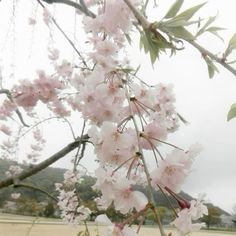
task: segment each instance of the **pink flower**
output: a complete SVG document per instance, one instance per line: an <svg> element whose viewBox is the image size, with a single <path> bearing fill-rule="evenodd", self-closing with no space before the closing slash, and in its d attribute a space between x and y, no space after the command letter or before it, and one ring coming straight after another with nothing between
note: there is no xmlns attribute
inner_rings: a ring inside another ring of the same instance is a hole
<svg viewBox="0 0 236 236"><path fill-rule="evenodd" d="M130 209L134 208L138 211L144 209L148 202L148 201L145 195L141 192L137 191L133 191L131 187L130 186L124 187L124 186L115 194L116 196L114 200L115 209L120 211L123 214L127 214Z"/></svg>
<svg viewBox="0 0 236 236"><path fill-rule="evenodd" d="M16 104L8 100L5 100L0 108L0 119L2 120L6 120L6 118L12 115L12 113L16 108Z"/></svg>
<svg viewBox="0 0 236 236"><path fill-rule="evenodd" d="M0 125L0 131L1 131L7 135L11 135L12 132L9 127L3 124L4 125Z"/></svg>
<svg viewBox="0 0 236 236"><path fill-rule="evenodd" d="M193 160L193 156L188 154L189 153L178 149L174 149L171 153L167 155L165 159L160 161L159 164L158 168L151 172L152 182L155 187L156 184L164 186L166 186L175 192L179 192L181 186L190 170Z"/></svg>
<svg viewBox="0 0 236 236"><path fill-rule="evenodd" d="M147 205L148 201L145 195L141 192L137 191L133 191L131 186L134 182L124 177L122 172L117 172L113 173L110 169L106 170L100 167L94 172L97 178L97 182L94 186L95 189L101 190L103 196L99 199L98 203L102 203L108 207L113 200L115 209L120 211L121 213L126 214L130 210L134 208L138 211L142 210Z"/></svg>
<svg viewBox="0 0 236 236"><path fill-rule="evenodd" d="M43 19L46 25L49 25L52 21L52 17L49 11L45 8L44 7L43 15Z"/></svg>
<svg viewBox="0 0 236 236"><path fill-rule="evenodd" d="M120 133L114 123L108 122L104 122L100 129L92 128L89 132L91 139L95 146L95 151L99 159L104 163L117 164L121 164L133 157L138 149L137 146L137 139L135 135L135 131L132 129L127 129Z"/></svg>
<svg viewBox="0 0 236 236"><path fill-rule="evenodd" d="M38 74L39 78L34 81L35 92L36 91L38 95L38 97L43 103L47 103L55 98L58 92L58 90L60 90L64 88L63 84L57 79L52 78L46 75L44 71L38 71Z"/></svg>
<svg viewBox="0 0 236 236"><path fill-rule="evenodd" d="M118 48L117 48L116 44L110 41L106 40L102 40L98 41L95 45L95 49L96 53L104 56L109 56L109 57L114 55L116 52Z"/></svg>
<svg viewBox="0 0 236 236"><path fill-rule="evenodd" d="M178 230L178 234L179 236L183 236L188 234L192 232L192 231L196 231L200 229L203 225L202 223L193 223L192 220L191 215L189 211L189 209L183 209L178 213L178 217L170 224L175 225Z"/></svg>
<svg viewBox="0 0 236 236"><path fill-rule="evenodd" d="M153 146L156 146L160 144L159 140L162 141L163 141L166 139L167 135L167 129L159 123L159 125L157 122L153 122L148 124L144 127L144 130L141 137L141 146L145 149L152 149Z"/></svg>
<svg viewBox="0 0 236 236"><path fill-rule="evenodd" d="M48 58L53 61L57 60L59 57L59 50L57 49L49 49L51 48L48 49L49 53Z"/></svg>
<svg viewBox="0 0 236 236"><path fill-rule="evenodd" d="M205 195L203 194L204 195L199 195L198 199L196 200L191 200L191 205L189 211L193 220L196 220L204 216L204 215L208 215L208 211L207 207L202 203L204 203L203 199Z"/></svg>
<svg viewBox="0 0 236 236"><path fill-rule="evenodd" d="M178 217L171 223L176 226L178 230L178 235L183 236L192 232L192 231L196 231L200 229L204 224L202 223L194 223L191 221L196 220L197 220L205 215L209 214L208 213L207 207L204 205L203 204L203 199L204 195L201 195L197 200L193 200L192 199L190 208L185 208L181 210L178 214Z"/></svg>
<svg viewBox="0 0 236 236"><path fill-rule="evenodd" d="M28 80L24 80L22 81L21 81L19 86L14 86L13 89L13 96L17 104L18 105L26 108L33 107L37 104L39 97L38 99L38 95L34 85L29 81Z"/></svg>
<svg viewBox="0 0 236 236"><path fill-rule="evenodd" d="M38 129L37 129L33 131L33 135L34 139L41 143L44 143L45 141L43 138L43 136L40 130Z"/></svg>
<svg viewBox="0 0 236 236"><path fill-rule="evenodd" d="M68 116L70 115L70 111L66 109L66 108L63 104L59 99L54 99L50 104L49 108L57 115L62 116L60 117Z"/></svg>
<svg viewBox="0 0 236 236"><path fill-rule="evenodd" d="M65 77L69 77L71 76L73 71L72 64L69 62L65 60L63 60L61 64L62 65L57 65L56 68L56 70L59 76Z"/></svg>
<svg viewBox="0 0 236 236"><path fill-rule="evenodd" d="M137 234L130 226L129 228L126 224L125 226L121 224L113 224L108 217L104 214L100 215L98 215L94 221L100 225L107 225L108 227L107 231L102 235L105 236L136 236Z"/></svg>

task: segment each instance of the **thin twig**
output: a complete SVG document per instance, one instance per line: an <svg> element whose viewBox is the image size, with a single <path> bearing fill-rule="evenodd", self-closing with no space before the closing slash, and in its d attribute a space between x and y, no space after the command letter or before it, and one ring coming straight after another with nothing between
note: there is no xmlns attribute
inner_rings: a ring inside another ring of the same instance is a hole
<svg viewBox="0 0 236 236"><path fill-rule="evenodd" d="M72 137L73 135L74 141L76 138L75 133L71 124L68 119L67 119L64 117L59 117L55 116L57 117L50 117L40 121L32 126L26 131L22 134L20 138L22 138L23 137L33 129L43 123L52 119L59 119L59 120L61 119L65 121L68 125L71 131Z"/></svg>
<svg viewBox="0 0 236 236"><path fill-rule="evenodd" d="M206 55L213 60L224 67L229 71L235 76L236 76L236 70L231 66L225 62L226 61L221 59L223 58L220 58L215 55L194 41L190 40L184 40L187 42L197 49L198 49L198 50L203 56L207 56Z"/></svg>
<svg viewBox="0 0 236 236"><path fill-rule="evenodd" d="M61 4L65 4L69 6L73 7L78 10L82 12L87 16L94 18L97 16L87 8L85 4L84 5L82 1L79 1L83 4L80 4L76 2L68 0L41 0L49 4L57 3Z"/></svg>
<svg viewBox="0 0 236 236"><path fill-rule="evenodd" d="M23 126L27 127L31 127L30 126L26 124L21 113L17 107L16 107L15 111L20 120L23 125ZM7 89L1 89L0 92L0 94L6 94L9 100L13 103L14 103L12 96L9 90Z"/></svg>
<svg viewBox="0 0 236 236"><path fill-rule="evenodd" d="M57 198L56 198L49 193L47 191L35 186L29 184L18 182L20 183L14 183L14 187L16 188L21 187L32 189L40 192L46 195L50 198L56 202L58 202Z"/></svg>
<svg viewBox="0 0 236 236"><path fill-rule="evenodd" d="M71 39L70 39L64 31L57 22L54 17L51 16L51 19L54 24L57 28L62 34L68 42L79 56L81 58L82 62L86 68L88 68L87 64L84 59L80 52L78 50L75 46ZM37 1L43 9L47 9L46 8L42 2L40 1L42 0L37 0Z"/></svg>
<svg viewBox="0 0 236 236"><path fill-rule="evenodd" d="M166 236L162 225L161 222L159 215L156 210L154 206L155 201L154 199L153 188L151 183L151 179L150 175L145 158L144 159L143 151L141 147L140 140L140 134L138 126L135 118L134 115L135 114L132 107L129 94L128 92L128 88L126 86L125 88L126 98L128 102L130 111L132 118L134 127L136 132L137 140L138 147L140 155L140 158L143 164L144 170L146 176L148 188L148 198L149 202L153 205L154 208L156 221L160 231L161 236ZM127 0L123 0L125 1Z"/></svg>

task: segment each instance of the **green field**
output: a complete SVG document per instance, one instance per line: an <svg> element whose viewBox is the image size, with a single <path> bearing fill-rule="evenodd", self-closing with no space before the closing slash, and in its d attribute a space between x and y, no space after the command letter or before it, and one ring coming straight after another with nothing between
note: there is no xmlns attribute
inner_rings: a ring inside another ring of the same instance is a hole
<svg viewBox="0 0 236 236"><path fill-rule="evenodd" d="M6 214L0 214L0 236L77 236L79 231L85 230L85 227L82 225L76 226L72 226L64 225L62 221L53 219L43 218L39 218L23 216L12 215ZM226 236L236 235L236 233L209 231L200 231L191 235L196 236L221 236L228 235ZM142 227L139 235L144 236L158 236L160 235L157 228L149 227ZM105 231L106 227L100 225L98 229L93 223L88 223L89 230L91 236L95 236L97 229L101 235ZM175 235L175 231L171 231L173 232L173 236ZM167 232L171 232L168 229Z"/></svg>

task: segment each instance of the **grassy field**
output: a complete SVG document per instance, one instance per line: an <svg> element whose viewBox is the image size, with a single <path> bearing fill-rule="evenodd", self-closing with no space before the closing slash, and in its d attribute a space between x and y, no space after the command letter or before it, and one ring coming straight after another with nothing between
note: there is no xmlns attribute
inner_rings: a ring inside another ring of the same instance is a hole
<svg viewBox="0 0 236 236"><path fill-rule="evenodd" d="M77 236L79 231L85 230L85 227L81 225L77 226L71 226L63 225L61 220L41 218L39 219L31 217L10 215L5 215L7 214L1 215L0 213L0 236ZM236 231L235 233L210 231L200 231L191 235L196 236L236 236ZM158 236L160 235L157 228L149 227L142 227L139 235L144 236ZM94 224L89 224L89 229L91 236L95 236L97 229L101 235L107 228L100 225L98 229ZM173 236L176 234L172 230ZM168 229L167 232L171 232Z"/></svg>

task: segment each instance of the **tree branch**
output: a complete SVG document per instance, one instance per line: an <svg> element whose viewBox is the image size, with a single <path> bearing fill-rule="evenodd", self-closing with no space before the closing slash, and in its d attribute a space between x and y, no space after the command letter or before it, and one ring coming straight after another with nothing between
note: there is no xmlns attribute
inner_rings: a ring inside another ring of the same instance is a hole
<svg viewBox="0 0 236 236"><path fill-rule="evenodd" d="M223 60L212 53L206 49L204 48L194 41L188 40L184 40L186 41L194 47L204 56L206 56L206 55L214 61L220 64L233 74L235 77L236 75L236 71L233 67L228 64Z"/></svg>
<svg viewBox="0 0 236 236"><path fill-rule="evenodd" d="M75 8L82 12L87 16L94 18L97 16L87 8L85 4L80 4L76 2L69 0L41 0L49 4L57 3L61 4L65 4L67 5Z"/></svg>
<svg viewBox="0 0 236 236"><path fill-rule="evenodd" d="M143 14L140 13L133 5L130 1L131 0L124 0L124 1L130 9L134 15L135 17L138 21L140 25L143 25L141 26L145 29L148 29L150 26L151 25L143 15Z"/></svg>
<svg viewBox="0 0 236 236"><path fill-rule="evenodd" d="M86 134L81 137L78 138L73 142L69 144L65 147L50 157L44 161L38 164L28 168L22 171L19 175L7 178L4 180L0 181L0 189L11 185L15 183L14 182L20 181L28 177L33 175L46 168L75 149L76 148L82 143L85 142L87 142L89 137L87 134Z"/></svg>
<svg viewBox="0 0 236 236"><path fill-rule="evenodd" d="M236 76L236 71L233 67L228 64L223 60L212 53L203 47L199 45L199 44L192 40L188 40L181 38L182 39L190 44L198 50L202 55L207 56L213 60L214 61L226 68L229 71L235 76ZM134 7L130 1L131 0L123 0L127 5L130 9L142 27L147 30L155 30L155 29L150 27L152 24L147 21L147 20L139 10ZM157 28L161 31L167 34L169 33L160 28Z"/></svg>

